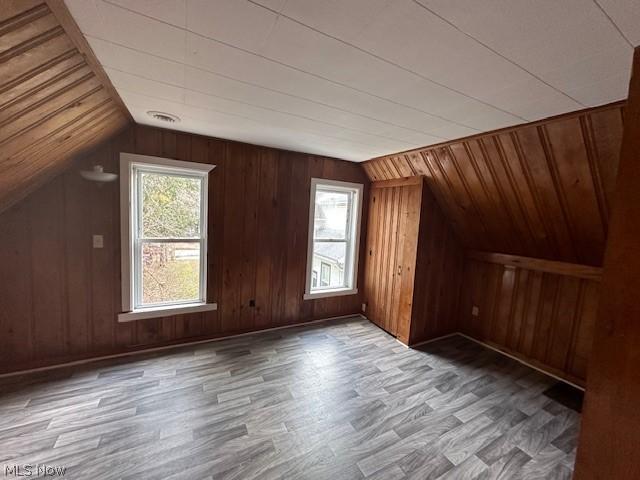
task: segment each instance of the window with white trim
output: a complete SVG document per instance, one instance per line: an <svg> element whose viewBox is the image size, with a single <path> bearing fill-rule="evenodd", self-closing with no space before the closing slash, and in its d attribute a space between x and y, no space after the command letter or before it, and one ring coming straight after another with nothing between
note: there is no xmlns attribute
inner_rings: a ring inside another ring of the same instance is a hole
<svg viewBox="0 0 640 480"><path fill-rule="evenodd" d="M208 173L215 167L210 165L123 153L121 157L122 243L123 310L130 313L120 314L119 321L125 321L146 318L158 310L161 315L213 309L207 302L206 294Z"/></svg>
<svg viewBox="0 0 640 480"><path fill-rule="evenodd" d="M363 185L359 184L314 178L311 182L307 268L305 299L357 293L357 272Z"/></svg>

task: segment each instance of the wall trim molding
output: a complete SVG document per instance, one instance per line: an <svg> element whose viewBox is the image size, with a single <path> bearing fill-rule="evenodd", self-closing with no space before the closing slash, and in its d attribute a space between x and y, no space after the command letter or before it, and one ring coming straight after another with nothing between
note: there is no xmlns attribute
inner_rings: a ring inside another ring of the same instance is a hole
<svg viewBox="0 0 640 480"><path fill-rule="evenodd" d="M601 267L557 261L536 258L489 252L473 251L471 250L466 253L467 258L485 262L499 264L550 273L587 279L587 280L600 281L603 269Z"/></svg>
<svg viewBox="0 0 640 480"><path fill-rule="evenodd" d="M545 375L549 376L559 381L563 382L584 392L585 391L585 387L573 382L539 366L533 364L524 359L514 355L497 347L474 338L461 332L458 331L433 338L408 345L399 340L397 337L395 339L399 344L408 349L414 349L420 346L456 336L460 336L510 358ZM378 326L370 320L364 315L360 314L360 316L372 323L374 326ZM378 328L390 336L391 334L383 329L379 327Z"/></svg>
<svg viewBox="0 0 640 480"><path fill-rule="evenodd" d="M216 342L232 338L255 335L265 332L280 330L358 317L368 321L374 325L364 314L357 313L297 323L218 337L155 347L71 361L63 363L4 373L0 373L0 378L3 378L57 369L112 359L139 355L190 346ZM406 345L396 338L396 341L404 347L414 349L420 346L455 336L460 336L510 358L545 375L572 386L584 392L584 387L540 367L532 364L525 360L484 342L460 332L455 332L409 345ZM381 329L384 333L391 335L382 329Z"/></svg>
<svg viewBox="0 0 640 480"><path fill-rule="evenodd" d="M563 382L584 392L585 388L569 380L531 363L520 357L516 356L489 344L460 332L456 332L455 335L458 335L494 351L510 358L545 375L549 376L555 379Z"/></svg>

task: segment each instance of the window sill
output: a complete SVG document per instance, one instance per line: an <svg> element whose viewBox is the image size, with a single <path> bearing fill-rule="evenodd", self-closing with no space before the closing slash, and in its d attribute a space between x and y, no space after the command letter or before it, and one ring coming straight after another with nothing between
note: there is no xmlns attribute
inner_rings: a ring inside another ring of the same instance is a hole
<svg viewBox="0 0 640 480"><path fill-rule="evenodd" d="M321 298L333 297L338 296L353 295L358 293L358 288L353 289L349 288L350 289L342 289L328 290L320 291L312 293L305 293L303 297L304 300L309 300Z"/></svg>
<svg viewBox="0 0 640 480"><path fill-rule="evenodd" d="M191 304L175 305L134 310L136 311L118 313L118 323L124 323L139 320L184 314L217 310L217 303L195 303Z"/></svg>

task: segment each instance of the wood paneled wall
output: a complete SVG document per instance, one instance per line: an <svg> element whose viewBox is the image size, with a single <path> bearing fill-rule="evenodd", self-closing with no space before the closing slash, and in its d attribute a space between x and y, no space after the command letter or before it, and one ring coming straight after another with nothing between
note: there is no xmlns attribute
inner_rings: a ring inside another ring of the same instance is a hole
<svg viewBox="0 0 640 480"><path fill-rule="evenodd" d="M303 301L306 259L310 179L316 177L363 183L368 198L368 179L359 164L322 157L278 150L139 126L135 126L81 159L70 169L0 216L0 333L3 343L0 353L0 371L195 339L212 337L360 312L363 295L358 295ZM118 324L115 316L120 310L120 232L118 182L100 186L83 180L77 170L100 163L109 171L117 171L119 151L159 156L218 165L210 176L208 301L218 302L218 311ZM92 234L104 235L104 249L92 249ZM362 286L364 270L361 254L358 284ZM362 227L366 233L367 205L366 201ZM251 299L255 299L255 307L248 306ZM365 251L363 234L361 252Z"/></svg>
<svg viewBox="0 0 640 480"><path fill-rule="evenodd" d="M100 143L125 126L130 116L93 54L60 0L3 0L0 7L0 211L5 210L69 165L73 156Z"/></svg>
<svg viewBox="0 0 640 480"><path fill-rule="evenodd" d="M405 343L409 343L409 331L411 321L418 239L423 187L423 180L420 176L391 183L385 182L376 182L372 184L369 205L370 212L367 235L366 268L364 288L367 318L392 335L397 336Z"/></svg>
<svg viewBox="0 0 640 480"><path fill-rule="evenodd" d="M588 361L591 349L600 287L599 281L600 269L586 266L499 255L473 253L467 257L460 303L460 331L525 360L530 363L579 385L584 385ZM473 315L472 310L475 305L478 309L478 315Z"/></svg>
<svg viewBox="0 0 640 480"><path fill-rule="evenodd" d="M414 344L451 333L458 330L457 310L464 266L464 251L449 223L429 189L424 187L422 197L422 210L420 218L419 238L416 264L415 285L413 300L413 311L409 344Z"/></svg>
<svg viewBox="0 0 640 480"><path fill-rule="evenodd" d="M406 344L411 345L429 339L455 332L457 328L457 304L461 281L464 256L462 249L429 189L424 187L424 177L411 177L402 179L376 182L372 184L370 206L365 283L365 297L368 318Z"/></svg>
<svg viewBox="0 0 640 480"><path fill-rule="evenodd" d="M602 263L622 136L622 104L617 104L571 113L547 120L484 134L457 141L374 159L363 164L371 181L424 174L440 206L466 248L598 266Z"/></svg>
<svg viewBox="0 0 640 480"><path fill-rule="evenodd" d="M619 173L609 239L605 258L602 282L602 295L597 318L594 346L590 364L574 478L578 480L594 480L605 479L628 480L640 478L640 464L638 457L640 442L640 306L638 299L640 290L640 47L636 47L634 56Z"/></svg>

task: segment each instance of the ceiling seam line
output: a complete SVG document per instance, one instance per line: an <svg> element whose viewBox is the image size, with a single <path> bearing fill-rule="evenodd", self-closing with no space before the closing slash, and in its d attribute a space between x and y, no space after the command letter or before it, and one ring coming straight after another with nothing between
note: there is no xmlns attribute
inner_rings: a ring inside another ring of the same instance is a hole
<svg viewBox="0 0 640 480"><path fill-rule="evenodd" d="M322 76L285 63L222 41L185 28L180 27L172 24L118 5L114 4L107 0L102 0L103 2L112 6L166 25L207 40L209 40L267 61L290 69L325 81L345 88L407 108L454 124L463 127L472 129L478 131L476 128L457 121L451 120L436 114L377 95ZM527 121L527 119L521 118L522 120Z"/></svg>
<svg viewBox="0 0 640 480"><path fill-rule="evenodd" d="M336 140L353 144L355 146L371 147L372 145L352 140L337 137L304 130L300 130L302 133L326 139ZM221 110L217 110L209 108L191 106L189 107L199 109L201 110L214 112L225 115L234 116L257 124L263 126L264 124L259 121L249 117L235 113L226 112ZM177 103L170 100L163 99L152 95L142 94L122 87L122 91L145 97L151 98L173 103ZM198 120L188 115L184 117ZM213 122L207 121L205 123L211 123ZM285 127L276 127L280 129ZM388 155L386 154L382 154L381 156Z"/></svg>
<svg viewBox="0 0 640 480"><path fill-rule="evenodd" d="M505 60L520 69L558 93L575 102L582 107L587 107L584 104L570 95L549 83L540 77L513 60L512 60L470 34L466 32L447 19L432 10L423 4L418 0L411 0L415 3L438 18L469 38L473 40L482 46Z"/></svg>
<svg viewBox="0 0 640 480"><path fill-rule="evenodd" d="M471 95L446 85L415 71L401 65L349 42L341 39L282 13L278 13L274 10L258 3L253 0L245 0L250 3L267 10L313 31L350 47L356 50L418 77L433 84L467 98L478 102L484 105L499 111L519 118L524 121L529 120L517 114L501 108Z"/></svg>
<svg viewBox="0 0 640 480"><path fill-rule="evenodd" d="M398 138L372 133L317 119L258 105L248 102L205 92L175 85L167 82L164 82L128 72L104 64L105 68L146 80L204 95L208 97L217 98L253 107L280 114L311 121L335 127L362 134L403 143L412 143L412 142ZM434 135L430 135L438 138L445 139ZM189 105L183 101L184 105ZM421 148L419 146L414 148Z"/></svg>
<svg viewBox="0 0 640 480"><path fill-rule="evenodd" d="M232 80L236 82L273 92L326 107L342 112L379 122L396 127L413 131L417 133L434 136L438 135L376 118L339 107L289 93L249 82L224 74L189 64L164 57L148 52L124 45L117 42L99 37L94 35L83 33L86 37L96 39L129 50L183 66ZM438 119L454 125L458 124L445 119ZM475 131L480 132L477 128L465 127ZM384 99L382 101L389 101Z"/></svg>
<svg viewBox="0 0 640 480"><path fill-rule="evenodd" d="M600 4L597 0L592 0L593 2L612 25L616 30L619 34L626 42L631 48L635 48L632 42L630 41L617 24Z"/></svg>

